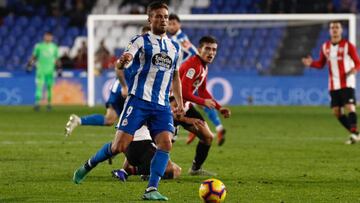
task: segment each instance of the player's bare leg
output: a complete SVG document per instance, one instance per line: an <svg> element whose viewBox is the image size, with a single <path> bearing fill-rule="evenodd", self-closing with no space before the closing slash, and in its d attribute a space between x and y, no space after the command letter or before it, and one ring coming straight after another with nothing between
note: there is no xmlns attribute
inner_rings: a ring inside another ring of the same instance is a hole
<svg viewBox="0 0 360 203"><path fill-rule="evenodd" d="M105 118L104 121L104 125L107 126L111 126L115 124L118 120L118 116L115 110L112 106L109 106L106 110Z"/></svg>

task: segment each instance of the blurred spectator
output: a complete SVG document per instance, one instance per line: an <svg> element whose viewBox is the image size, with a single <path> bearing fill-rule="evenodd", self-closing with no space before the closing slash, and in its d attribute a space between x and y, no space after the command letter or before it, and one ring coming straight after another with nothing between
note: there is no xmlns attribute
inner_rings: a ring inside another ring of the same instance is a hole
<svg viewBox="0 0 360 203"><path fill-rule="evenodd" d="M340 0L339 14L340 13L355 13L357 12L356 8L357 10L357 1L355 0Z"/></svg>
<svg viewBox="0 0 360 203"><path fill-rule="evenodd" d="M105 60L103 63L102 67L104 68L102 69L110 69L115 67L115 63L117 59L114 55L109 55Z"/></svg>
<svg viewBox="0 0 360 203"><path fill-rule="evenodd" d="M95 60L96 68L100 70L104 68L108 68L107 65L108 65L108 61L110 57L110 52L106 46L105 43L104 39L103 38L100 42L100 45L98 49L95 54Z"/></svg>
<svg viewBox="0 0 360 203"><path fill-rule="evenodd" d="M87 45L85 40L84 42L83 40L82 45L79 49L77 54L75 58L75 63L74 65L75 69L87 69Z"/></svg>
<svg viewBox="0 0 360 203"><path fill-rule="evenodd" d="M76 3L75 8L72 9L69 13L70 20L69 25L72 26L76 26L80 28L84 27L86 21L87 15L87 11L85 10L85 6L83 2L78 0Z"/></svg>
<svg viewBox="0 0 360 203"><path fill-rule="evenodd" d="M60 56L60 60L62 67L62 69L67 69L74 68L74 63L73 59L70 58L68 51L67 50L61 58Z"/></svg>
<svg viewBox="0 0 360 203"><path fill-rule="evenodd" d="M260 4L262 11L266 13L336 13L334 12L341 13L357 13L357 8L358 4L357 0L301 0L301 2L297 0L288 0L284 1L280 0L263 0Z"/></svg>
<svg viewBox="0 0 360 203"><path fill-rule="evenodd" d="M120 5L120 11L121 13L136 14L142 14L146 13L146 8L148 4L152 2L152 0L124 0ZM165 0L161 2L163 2L167 4L168 5L170 4L170 0Z"/></svg>

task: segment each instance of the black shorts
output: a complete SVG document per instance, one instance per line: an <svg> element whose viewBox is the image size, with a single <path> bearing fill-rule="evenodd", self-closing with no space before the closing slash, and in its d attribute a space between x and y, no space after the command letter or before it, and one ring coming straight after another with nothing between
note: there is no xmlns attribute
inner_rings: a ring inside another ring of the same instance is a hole
<svg viewBox="0 0 360 203"><path fill-rule="evenodd" d="M194 106L190 105L189 109L188 110L187 112L186 110L185 117L194 118L201 119L199 120L205 121L201 114L196 110ZM192 125L187 123L174 120L174 125L176 126L180 125L184 127L184 128L191 127L191 126Z"/></svg>
<svg viewBox="0 0 360 203"><path fill-rule="evenodd" d="M139 174L148 175L150 174L150 167L151 161L155 153L156 149L156 147L152 140L143 140L141 141L135 141L131 142L126 151L125 154L128 161L130 165L137 167L137 169Z"/></svg>
<svg viewBox="0 0 360 203"><path fill-rule="evenodd" d="M345 88L338 90L334 90L330 91L331 101L331 107L342 107L346 105L347 104L356 104L355 89L353 88Z"/></svg>

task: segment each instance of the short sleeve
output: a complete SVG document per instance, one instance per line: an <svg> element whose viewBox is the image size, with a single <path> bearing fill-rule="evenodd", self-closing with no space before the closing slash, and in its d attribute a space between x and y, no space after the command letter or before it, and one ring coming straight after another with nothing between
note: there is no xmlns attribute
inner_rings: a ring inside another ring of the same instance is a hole
<svg viewBox="0 0 360 203"><path fill-rule="evenodd" d="M175 70L179 71L180 67L182 63L182 58L183 58L182 54L183 56L181 49L182 48L179 48L177 61L176 64Z"/></svg>
<svg viewBox="0 0 360 203"><path fill-rule="evenodd" d="M128 53L132 55L132 56L136 56L135 55L141 47L143 47L144 42L143 37L139 37L134 40L131 40L128 45L125 51L125 53Z"/></svg>

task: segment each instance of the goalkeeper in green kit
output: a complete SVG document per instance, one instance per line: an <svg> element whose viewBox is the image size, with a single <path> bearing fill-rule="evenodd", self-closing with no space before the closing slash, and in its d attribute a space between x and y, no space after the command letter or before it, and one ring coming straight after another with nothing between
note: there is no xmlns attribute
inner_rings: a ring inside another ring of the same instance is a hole
<svg viewBox="0 0 360 203"><path fill-rule="evenodd" d="M44 41L36 44L31 58L28 64L27 71L31 71L33 65L36 60L36 71L35 82L36 86L35 97L35 103L34 110L39 112L40 108L40 101L42 98L43 88L44 84L46 85L47 95L47 102L48 100L47 110L51 110L52 89L54 84L55 78L55 74L56 72L55 67L60 67L60 62L58 59L58 46L52 42L54 36L49 32L44 33ZM58 69L58 74L61 74L61 69Z"/></svg>

